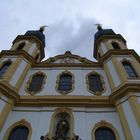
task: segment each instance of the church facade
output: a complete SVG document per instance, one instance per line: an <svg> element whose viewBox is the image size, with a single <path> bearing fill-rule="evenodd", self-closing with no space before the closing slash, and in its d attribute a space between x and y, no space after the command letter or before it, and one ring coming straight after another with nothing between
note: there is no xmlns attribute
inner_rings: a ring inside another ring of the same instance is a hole
<svg viewBox="0 0 140 140"><path fill-rule="evenodd" d="M116 34L112 29L103 29L99 26L94 38L94 56L98 62L94 62L83 57L73 54L69 50L64 54L49 58L44 61L40 61L44 58L45 38L42 28L36 31L28 31L23 35L19 35L16 37L10 50L3 50L0 54L0 140L80 140L139 140L140 134L140 59L138 54L133 50L127 49L126 41L120 34Z"/></svg>

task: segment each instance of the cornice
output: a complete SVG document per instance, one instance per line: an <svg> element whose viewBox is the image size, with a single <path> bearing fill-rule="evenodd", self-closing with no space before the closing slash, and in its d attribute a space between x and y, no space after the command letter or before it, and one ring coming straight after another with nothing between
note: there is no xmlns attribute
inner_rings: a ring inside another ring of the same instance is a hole
<svg viewBox="0 0 140 140"><path fill-rule="evenodd" d="M125 96L128 96L126 95L132 92L133 93L140 92L140 83L128 83L126 82L117 89L113 91L109 97L110 102L115 104L116 102L117 101Z"/></svg>
<svg viewBox="0 0 140 140"><path fill-rule="evenodd" d="M111 50L110 50L106 53L100 58L100 63L102 64L107 60L114 55L129 55L130 56L131 55L135 57L138 61L139 62L140 62L140 58L138 54L132 49L122 49L118 51L118 50L113 49Z"/></svg>
<svg viewBox="0 0 140 140"><path fill-rule="evenodd" d="M60 63L56 64L58 63L54 63L50 64L52 63L49 64L45 63L47 64L43 63L37 63L35 64L34 62L33 66L34 68L37 67L41 68L45 67L49 68L48 67L52 68L50 67L102 67L102 64L100 63L93 64L95 63L91 64L85 64L81 63L83 64L78 63L72 64Z"/></svg>
<svg viewBox="0 0 140 140"><path fill-rule="evenodd" d="M20 97L18 94L18 90L11 86L8 82L3 79L1 80L0 81L0 93L7 97L8 98L12 99L14 101L18 101Z"/></svg>
<svg viewBox="0 0 140 140"><path fill-rule="evenodd" d="M41 63L52 63L58 60L59 59L67 58L67 57L78 60L82 63L91 64L95 64L98 62L94 62L84 57L81 57L77 55L73 54L72 55L70 51L66 51L65 54L58 55L53 57L51 57Z"/></svg>
<svg viewBox="0 0 140 140"><path fill-rule="evenodd" d="M4 50L0 53L0 57L5 56L14 56L12 55L17 56L22 56L23 57L31 63L34 64L32 63L36 63L35 62L34 58L25 51L23 50L17 50L19 51L13 50Z"/></svg>
<svg viewBox="0 0 140 140"><path fill-rule="evenodd" d="M33 68L47 68L51 67L49 68L56 67L102 67L102 64L97 62L92 62L91 60L91 63L73 63L75 64L71 63L70 64L66 63L48 63L44 61L44 62L35 63L35 61L33 57L29 55L26 51L22 50L17 50L19 51L13 50L4 50L0 53L0 57L10 55L10 56L14 55L17 56L21 56L23 57L30 62Z"/></svg>
<svg viewBox="0 0 140 140"><path fill-rule="evenodd" d="M0 80L0 88L1 94L5 95L5 96L14 101L14 105L16 106L35 107L53 107L57 106L62 107L114 107L115 103L118 101L122 98L129 95L131 92L131 94L133 93L140 92L140 84L132 83L125 83L122 85L117 89L112 92L110 96L92 96L68 95L55 95L37 96L22 96L18 95L18 91L13 87L10 85L5 81Z"/></svg>
<svg viewBox="0 0 140 140"><path fill-rule="evenodd" d="M65 107L71 107L69 106L74 107L113 107L113 106L109 101L108 97L106 96L99 97L93 96L94 97L88 96L66 96L64 95L60 96L57 95L53 96L42 96L44 97L40 96L21 96L20 100L14 104L16 105L14 106L27 106L36 107L41 106L41 107L45 106L50 107L54 106Z"/></svg>

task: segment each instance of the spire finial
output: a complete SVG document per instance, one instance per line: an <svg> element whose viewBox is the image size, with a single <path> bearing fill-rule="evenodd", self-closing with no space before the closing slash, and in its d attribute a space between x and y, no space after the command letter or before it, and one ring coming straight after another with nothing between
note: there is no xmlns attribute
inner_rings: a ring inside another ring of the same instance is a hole
<svg viewBox="0 0 140 140"><path fill-rule="evenodd" d="M103 25L98 23L94 25L98 26L97 27L98 31L103 30L102 26Z"/></svg>
<svg viewBox="0 0 140 140"><path fill-rule="evenodd" d="M41 32L43 32L45 29L45 27L49 27L45 25L43 26L41 26L39 30Z"/></svg>

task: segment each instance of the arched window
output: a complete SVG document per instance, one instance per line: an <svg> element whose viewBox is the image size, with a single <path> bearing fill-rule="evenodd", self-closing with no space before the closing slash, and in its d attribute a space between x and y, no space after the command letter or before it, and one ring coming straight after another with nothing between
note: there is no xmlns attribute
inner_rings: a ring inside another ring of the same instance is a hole
<svg viewBox="0 0 140 140"><path fill-rule="evenodd" d="M65 92L72 90L72 76L68 74L62 74L60 77L59 83L58 90L63 92L64 90L64 92L67 91Z"/></svg>
<svg viewBox="0 0 140 140"><path fill-rule="evenodd" d="M9 136L8 140L27 140L29 133L29 131L27 127L23 126L17 126L19 127L15 127L11 132Z"/></svg>
<svg viewBox="0 0 140 140"><path fill-rule="evenodd" d="M89 85L89 90L93 92L101 92L103 89L101 81L100 76L96 74L92 74L88 76L88 79L89 83L88 81Z"/></svg>
<svg viewBox="0 0 140 140"><path fill-rule="evenodd" d="M11 64L11 62L7 61L9 62L4 63L2 67L0 69L0 78L5 74Z"/></svg>
<svg viewBox="0 0 140 140"><path fill-rule="evenodd" d="M106 127L102 127L98 128L95 132L95 140L116 140L115 135L112 130Z"/></svg>
<svg viewBox="0 0 140 140"><path fill-rule="evenodd" d="M120 49L120 47L118 43L114 42L112 42L112 45L114 49Z"/></svg>
<svg viewBox="0 0 140 140"><path fill-rule="evenodd" d="M96 123L93 129L92 130L92 140L120 140L120 137L118 132L116 128L110 123L105 121L106 120L101 120L100 122Z"/></svg>
<svg viewBox="0 0 140 140"><path fill-rule="evenodd" d="M25 42L22 42L18 45L17 50L22 50L25 45Z"/></svg>
<svg viewBox="0 0 140 140"><path fill-rule="evenodd" d="M42 74L35 74L32 78L30 83L29 84L28 91L32 92L36 92L40 90L41 90L44 80L45 76Z"/></svg>
<svg viewBox="0 0 140 140"><path fill-rule="evenodd" d="M138 77L134 69L130 63L126 61L122 62L123 65L125 70L130 78L137 77Z"/></svg>

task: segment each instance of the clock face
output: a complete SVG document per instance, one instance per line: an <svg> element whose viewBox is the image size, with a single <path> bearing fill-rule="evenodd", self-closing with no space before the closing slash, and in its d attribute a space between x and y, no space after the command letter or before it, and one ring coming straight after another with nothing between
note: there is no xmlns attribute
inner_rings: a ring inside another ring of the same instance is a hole
<svg viewBox="0 0 140 140"><path fill-rule="evenodd" d="M72 59L68 58L65 58L61 60L60 63L74 63L76 62Z"/></svg>

